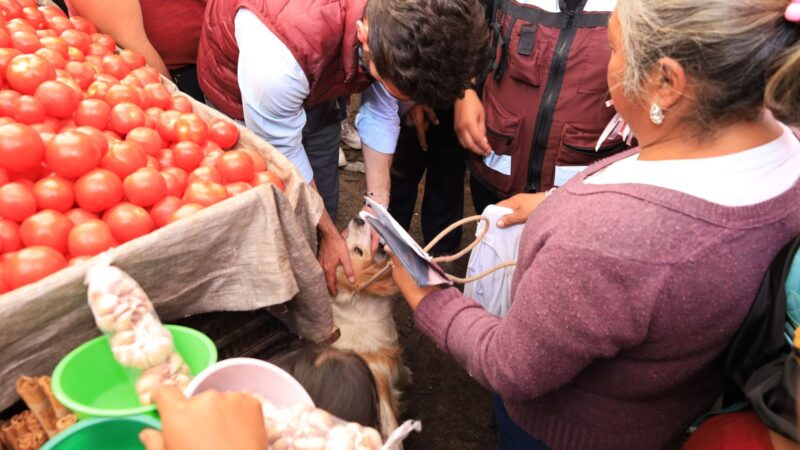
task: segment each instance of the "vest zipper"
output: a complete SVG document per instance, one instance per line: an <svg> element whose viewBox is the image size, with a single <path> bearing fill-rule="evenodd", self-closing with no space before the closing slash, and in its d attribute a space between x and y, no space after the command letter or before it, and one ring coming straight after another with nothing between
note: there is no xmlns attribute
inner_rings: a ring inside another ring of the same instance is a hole
<svg viewBox="0 0 800 450"><path fill-rule="evenodd" d="M532 145L527 181L525 191L530 192L537 192L541 190L542 167L552 125L553 117L563 81L568 56L576 34L575 20L578 12L582 11L585 0L576 9L567 11L567 21L565 27L560 31L545 90L539 110L535 127L535 133Z"/></svg>

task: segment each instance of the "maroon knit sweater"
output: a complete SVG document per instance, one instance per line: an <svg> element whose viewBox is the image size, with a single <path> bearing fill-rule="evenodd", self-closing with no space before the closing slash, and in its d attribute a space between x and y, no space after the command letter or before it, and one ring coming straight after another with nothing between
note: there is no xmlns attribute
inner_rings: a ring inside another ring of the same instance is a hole
<svg viewBox="0 0 800 450"><path fill-rule="evenodd" d="M514 421L553 449L641 450L666 448L675 444L690 423L709 408L721 392L717 360L751 305L763 274L776 252L800 231L800 183L777 198L756 205L726 208L673 190L637 184L595 185L584 183L584 179L609 164L631 154L635 149L594 165L554 193L528 220L520 245L518 264L513 282L511 308L504 320L494 317L453 288L426 295L414 314L417 325L457 360L482 385L500 395Z"/></svg>

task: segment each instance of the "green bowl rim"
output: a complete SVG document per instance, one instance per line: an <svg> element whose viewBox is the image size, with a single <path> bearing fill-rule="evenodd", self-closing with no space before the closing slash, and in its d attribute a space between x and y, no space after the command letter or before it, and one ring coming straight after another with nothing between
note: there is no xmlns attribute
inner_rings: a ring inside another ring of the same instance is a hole
<svg viewBox="0 0 800 450"><path fill-rule="evenodd" d="M107 422L116 421L123 421L136 422L144 424L146 428L153 428L159 430L161 429L161 422L157 419L148 415L133 415L135 416L115 417L93 418L79 421L78 423L70 427L47 442L42 446L40 450L51 450L63 442L84 429Z"/></svg>
<svg viewBox="0 0 800 450"><path fill-rule="evenodd" d="M114 418L151 413L156 411L155 405L145 405L132 408L118 409L104 409L84 405L72 400L64 391L61 385L61 380L63 372L71 360L85 348L99 340L106 339L104 334L83 343L71 351L61 360L53 371L52 380L52 388L55 396L64 406L82 416L88 416L102 418ZM211 356L211 365L217 362L218 354L215 344L208 336L201 332L189 327L168 324L164 326L172 333L175 329L197 337L205 344Z"/></svg>

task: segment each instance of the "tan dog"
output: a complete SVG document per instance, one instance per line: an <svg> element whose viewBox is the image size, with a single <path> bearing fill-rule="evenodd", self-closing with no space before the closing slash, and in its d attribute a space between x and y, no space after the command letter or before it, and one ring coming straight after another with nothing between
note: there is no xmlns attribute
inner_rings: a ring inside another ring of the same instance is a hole
<svg viewBox="0 0 800 450"><path fill-rule="evenodd" d="M397 328L392 314L392 301L399 291L391 276L391 271L370 283L364 284L388 265L389 259L381 248L374 255L371 250L371 229L361 218L355 218L348 224L347 243L356 280L354 284L349 282L340 267L337 277L337 294L332 300L334 321L341 331L341 337L332 345L337 348L355 351L366 361L373 373L380 400L380 415L381 433L385 438L397 427L400 404L400 389L411 384L411 372L402 362Z"/></svg>

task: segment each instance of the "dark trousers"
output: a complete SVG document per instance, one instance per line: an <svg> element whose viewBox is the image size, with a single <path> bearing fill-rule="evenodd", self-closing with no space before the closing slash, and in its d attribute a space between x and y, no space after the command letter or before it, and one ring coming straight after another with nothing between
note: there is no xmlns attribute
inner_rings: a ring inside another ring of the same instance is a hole
<svg viewBox="0 0 800 450"><path fill-rule="evenodd" d="M181 91L189 95L199 102L204 103L205 99L204 95L199 85L196 65L188 65L174 70L170 70L170 75L175 83Z"/></svg>
<svg viewBox="0 0 800 450"><path fill-rule="evenodd" d="M339 109L335 100L333 100L316 106L306 111L306 124L303 130L302 142L314 174L314 179L327 211L335 222L338 212L339 188L338 153L341 136L341 121L339 117Z"/></svg>
<svg viewBox="0 0 800 450"><path fill-rule="evenodd" d="M436 110L440 124L429 128L427 135L428 151L422 150L414 127L402 126L391 170L391 193L389 210L400 225L408 229L413 217L420 181L426 176L421 212L422 233L426 243L433 239L438 233L451 224L463 218L464 198L465 150L459 144L453 128L453 109ZM434 247L431 253L435 255L450 254L455 253L461 242L461 229L451 233Z"/></svg>
<svg viewBox="0 0 800 450"><path fill-rule="evenodd" d="M531 436L511 419L505 407L501 398L494 393L492 397L493 408L498 430L499 450L550 450L545 444Z"/></svg>
<svg viewBox="0 0 800 450"><path fill-rule="evenodd" d="M500 202L503 198L498 197L495 193L484 185L481 181L477 180L474 175L470 175L470 187L473 204L477 213L481 214L486 207L486 206Z"/></svg>

